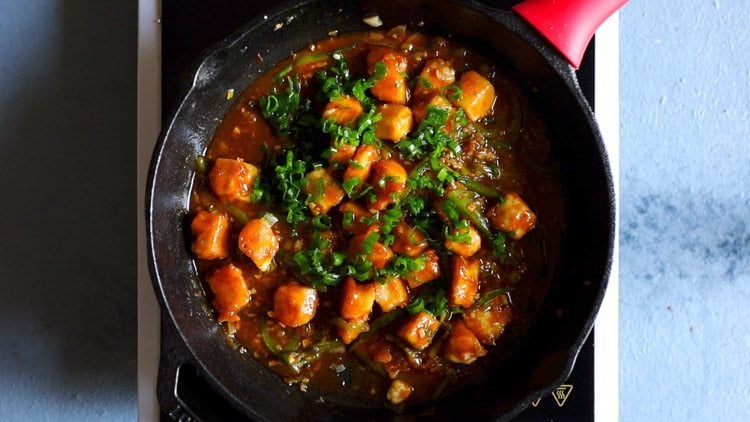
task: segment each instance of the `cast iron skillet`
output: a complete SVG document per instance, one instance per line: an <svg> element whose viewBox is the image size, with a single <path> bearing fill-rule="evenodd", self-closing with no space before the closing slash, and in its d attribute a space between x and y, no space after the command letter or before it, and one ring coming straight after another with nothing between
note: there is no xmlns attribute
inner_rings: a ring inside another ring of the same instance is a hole
<svg viewBox="0 0 750 422"><path fill-rule="evenodd" d="M394 413L384 408L368 408L332 394L323 395L311 387L305 395L297 386L289 386L267 368L232 348L215 320L189 252L189 236L186 223L196 155L202 154L232 102L226 100L227 89L241 90L277 62L310 43L327 37L331 30L342 32L371 29L362 22L363 15L378 13L386 29L403 23L424 32L449 36L506 67L527 89L527 94L545 120L562 165L567 220L561 259L549 295L532 327L510 357L494 366L488 381L441 402L407 410L408 414L467 419L508 419L564 381L570 373L578 353L592 327L607 285L612 255L615 212L613 186L604 146L592 113L578 87L573 68L545 41L512 12L493 10L469 0L417 0L406 2L391 0L304 0L282 5L245 26L233 36L212 49L196 71L193 86L160 137L152 159L147 197L147 230L150 271L165 317L171 319L209 384L249 418L260 420L300 420L342 418L372 419L392 417Z"/></svg>

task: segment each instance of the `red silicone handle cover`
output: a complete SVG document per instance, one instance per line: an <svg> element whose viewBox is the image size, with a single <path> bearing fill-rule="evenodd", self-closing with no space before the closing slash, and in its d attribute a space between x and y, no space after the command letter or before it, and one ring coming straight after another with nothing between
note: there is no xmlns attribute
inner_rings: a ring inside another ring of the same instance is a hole
<svg viewBox="0 0 750 422"><path fill-rule="evenodd" d="M627 2L627 0L527 0L515 5L512 9L545 37L549 42L553 44L566 59L577 69L579 66L587 46L597 29L606 19Z"/></svg>

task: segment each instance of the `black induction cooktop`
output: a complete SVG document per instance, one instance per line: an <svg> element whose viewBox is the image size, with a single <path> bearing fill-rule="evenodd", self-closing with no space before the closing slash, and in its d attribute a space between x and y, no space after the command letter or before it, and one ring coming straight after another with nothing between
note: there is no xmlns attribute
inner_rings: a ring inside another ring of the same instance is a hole
<svg viewBox="0 0 750 422"><path fill-rule="evenodd" d="M255 0L162 0L162 115L168 119L190 87L194 70L204 51L213 44L228 36L254 17L261 15L277 3ZM222 421L249 420L248 416L242 414L225 400L219 392L213 390L204 379L170 320L164 318L161 323L161 349L157 391L162 420L188 421ZM585 422L594 420L594 335L593 330L580 352L574 369L568 380L551 393L540 398L513 421L566 421ZM592 41L578 72L578 77L581 88L592 107L594 95L594 66ZM515 1L484 0L483 3L495 8L509 8Z"/></svg>

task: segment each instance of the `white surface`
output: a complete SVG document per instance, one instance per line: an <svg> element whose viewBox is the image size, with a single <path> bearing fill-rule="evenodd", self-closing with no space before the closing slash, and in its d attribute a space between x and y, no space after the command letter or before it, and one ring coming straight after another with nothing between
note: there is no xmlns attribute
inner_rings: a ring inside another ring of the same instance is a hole
<svg viewBox="0 0 750 422"><path fill-rule="evenodd" d="M621 10L621 201L620 376L621 420L626 421L750 421L750 305L750 95L750 3L746 0L689 1L651 0L630 2Z"/></svg>
<svg viewBox="0 0 750 422"><path fill-rule="evenodd" d="M595 401L594 412L596 421L609 422L617 422L619 417L619 334L618 330L619 300L619 82L619 15L616 13L605 22L596 33L595 54L595 109L596 117L608 151L615 191L617 213L614 243L613 261L608 288L595 325L594 339L595 349L595 386L594 393Z"/></svg>
<svg viewBox="0 0 750 422"><path fill-rule="evenodd" d="M138 268L138 416L141 421L159 421L158 404L156 400L156 382L158 366L160 338L159 308L153 291L148 269L146 247L145 216L145 189L150 158L160 129L161 113L161 87L160 76L161 55L160 10L158 1L150 0L139 0L138 77L138 111L137 118L138 130Z"/></svg>
<svg viewBox="0 0 750 422"><path fill-rule="evenodd" d="M155 393L159 353L159 311L148 271L146 251L144 212L145 186L150 157L160 129L160 62L161 54L159 17L160 11L154 0L139 0L138 109L138 174L139 198L138 207L139 229L138 332L138 401L139 419L143 421L158 420L158 406ZM619 248L619 223L616 227L614 257L609 286L596 323L595 338L595 420L608 422L617 421L619 417L618 346ZM619 200L619 22L617 12L598 29L596 36L595 65L595 100L596 116L608 150L616 196Z"/></svg>

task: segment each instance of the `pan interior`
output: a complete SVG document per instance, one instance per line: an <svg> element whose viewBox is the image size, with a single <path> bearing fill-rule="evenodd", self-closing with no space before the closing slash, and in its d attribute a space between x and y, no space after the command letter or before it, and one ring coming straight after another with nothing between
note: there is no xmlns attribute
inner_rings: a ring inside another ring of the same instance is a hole
<svg viewBox="0 0 750 422"><path fill-rule="evenodd" d="M197 70L193 86L162 135L153 160L148 202L149 238L153 279L163 304L209 382L243 412L257 419L308 419L311 414L322 419L346 416L391 416L390 411L380 408L369 409L329 394L322 401L313 389L303 395L296 386L289 386L263 366L236 351L216 323L189 253L186 220L195 155L201 155L232 102L226 100L227 89L241 90L275 63L313 42L327 37L331 31L345 32L371 29L361 21L364 15L379 14L386 28L404 24L424 32L446 35L504 65L525 86L534 105L545 118L565 171L563 182L566 196L567 224L562 261L544 310L515 354L494 369L489 378L503 381L475 387L448 401L412 411L420 414L486 418L517 413L542 389L552 386L568 374L577 352L589 331L604 291L611 257L613 213L612 187L602 143L591 113L577 88L572 71L550 51L508 12L494 12L470 2L424 0L409 2L382 0L352 2L319 0L284 4L265 18L250 23L228 40L209 53ZM469 398L473 406L464 405Z"/></svg>

